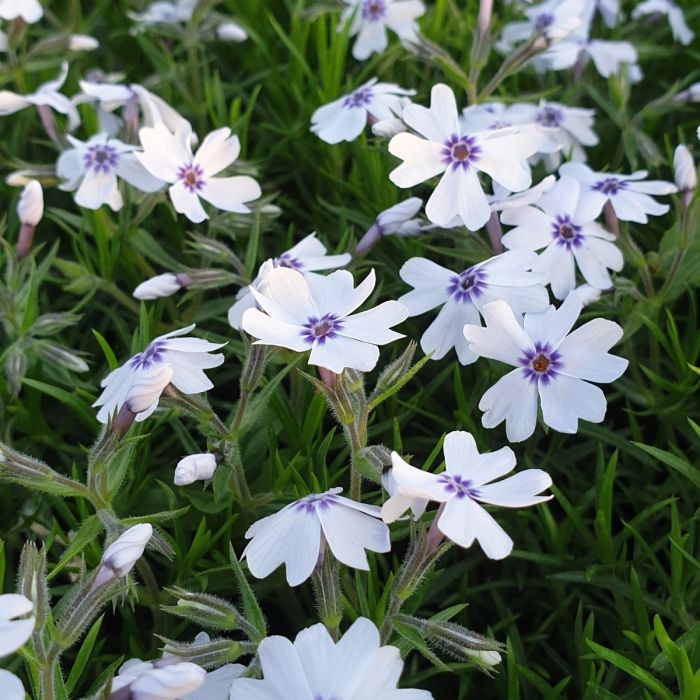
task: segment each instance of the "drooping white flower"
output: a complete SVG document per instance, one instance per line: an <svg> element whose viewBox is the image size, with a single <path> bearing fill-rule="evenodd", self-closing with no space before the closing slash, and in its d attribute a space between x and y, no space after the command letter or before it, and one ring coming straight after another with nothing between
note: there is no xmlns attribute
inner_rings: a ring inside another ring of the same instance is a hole
<svg viewBox="0 0 700 700"><path fill-rule="evenodd" d="M321 276L316 271L343 267L349 263L352 256L348 253L336 255L327 255L327 248L315 237L317 233L313 232L277 257L270 259L261 265L251 285L241 288L237 293L235 302L228 311L228 322L235 330L240 330L243 313L249 308L255 308L257 304L250 290L251 286L264 293L264 279L270 270L279 267L294 269L303 274L306 279L313 281Z"/></svg>
<svg viewBox="0 0 700 700"><path fill-rule="evenodd" d="M67 117L69 130L74 130L80 122L80 116L74 104L69 98L59 92L67 77L68 71L68 63L64 62L58 78L44 83L33 93L26 95L22 95L6 90L0 91L0 116L9 115L31 106L41 107L45 106ZM15 0L6 0L11 4Z"/></svg>
<svg viewBox="0 0 700 700"><path fill-rule="evenodd" d="M201 688L205 682L208 674L204 669L194 663L183 661L174 663L170 660L152 662L143 662L138 659L130 659L121 666L118 673L112 681L111 692L124 691L128 688L129 694L124 696L132 700L173 700L190 698L190 694ZM212 700L223 700L225 699L212 697Z"/></svg>
<svg viewBox="0 0 700 700"><path fill-rule="evenodd" d="M390 551L389 530L380 518L380 507L360 503L340 496L342 488L334 488L324 493L309 495L286 506L279 511L256 522L244 534L250 541L241 556L247 560L250 573L257 578L265 578L281 565L285 564L287 581L290 586L299 585L310 577L325 547L329 547L336 559L347 566L363 570L370 570L365 550L381 553Z"/></svg>
<svg viewBox="0 0 700 700"><path fill-rule="evenodd" d="M346 271L337 271L319 279L311 288L302 274L295 270L280 267L270 271L266 278L265 293L250 289L262 310L252 308L245 311L242 321L243 329L257 339L256 344L279 346L299 352L310 351L309 363L339 374L345 367L367 372L376 366L379 356L378 347L404 337L390 328L405 320L408 314L406 307L395 301L387 301L371 309L356 314L352 313L368 298L375 286L374 269L355 289L352 275Z"/></svg>
<svg viewBox="0 0 700 700"><path fill-rule="evenodd" d="M162 393L171 382L174 372L173 368L168 364L156 364L139 373L133 380L124 397L124 405L135 415L148 410L153 404L158 402Z"/></svg>
<svg viewBox="0 0 700 700"><path fill-rule="evenodd" d="M171 2L164 0L159 0L152 2L142 13L128 13L129 17L144 27L162 24L176 24L188 22L191 18L198 1L199 0L175 0Z"/></svg>
<svg viewBox="0 0 700 700"><path fill-rule="evenodd" d="M27 224L36 227L43 217L44 208L43 191L40 183L36 180L31 180L24 186L17 204L17 211L19 219L22 224Z"/></svg>
<svg viewBox="0 0 700 700"><path fill-rule="evenodd" d="M113 578L122 578L128 574L138 559L142 556L146 546L152 537L153 529L149 523L142 523L131 527L123 533L105 549L95 581L95 586L103 585L107 581Z"/></svg>
<svg viewBox="0 0 700 700"><path fill-rule="evenodd" d="M174 475L174 483L180 486L192 484L196 481L204 481L212 478L217 467L217 461L215 455L211 453L201 453L186 456L179 461L176 467Z"/></svg>
<svg viewBox="0 0 700 700"><path fill-rule="evenodd" d="M544 250L532 267L533 271L541 273L550 284L555 297L563 300L576 285L575 266L579 268L586 282L599 289L607 289L613 286L608 270L620 271L624 264L622 253L614 244L615 236L607 231L579 208L581 185L573 177L564 175L535 205L504 211L501 216L501 222L516 227L503 236L503 246L512 249L531 251Z"/></svg>
<svg viewBox="0 0 700 700"><path fill-rule="evenodd" d="M41 19L43 15L43 10L39 0L0 0L0 18L6 20L12 20L20 18L25 22L29 24L35 23Z"/></svg>
<svg viewBox="0 0 700 700"><path fill-rule="evenodd" d="M692 42L695 35L693 31L687 25L683 12L679 6L670 0L645 0L636 5L632 12L632 18L637 19L645 15L666 15L671 29L672 34L675 40L684 45L688 45Z"/></svg>
<svg viewBox="0 0 700 700"><path fill-rule="evenodd" d="M693 157L686 145L680 144L675 148L673 161L674 167L674 179L679 192L683 206L687 208L692 200L697 184L697 171Z"/></svg>
<svg viewBox="0 0 700 700"><path fill-rule="evenodd" d="M390 117L390 118L375 122L371 126L371 130L374 135L382 138L389 139L393 137L393 136L406 130L406 126L402 120L397 117Z"/></svg>
<svg viewBox="0 0 700 700"><path fill-rule="evenodd" d="M478 357L470 350L462 331L465 324L480 324L480 313L485 304L501 298L511 304L517 313L529 311L543 311L549 305L549 297L542 283L542 276L530 272L537 259L535 253L522 251L508 251L456 273L425 258L411 258L404 264L399 273L402 279L415 288L397 300L408 308L410 316L416 316L436 307L441 307L437 316L422 336L420 345L424 353L432 353L432 360L442 359L454 347L460 362L465 365L474 362Z"/></svg>
<svg viewBox="0 0 700 700"><path fill-rule="evenodd" d="M470 230L477 230L485 224L491 213L488 201L479 181L478 172L484 172L505 188L513 192L526 189L532 183L527 158L537 152L540 143L512 128L464 133L460 127L454 94L448 86L440 84L432 88L430 109L414 104L405 106L403 120L425 138L408 133L396 134L389 143L389 152L405 161L390 173L390 179L399 187L408 188L439 175L441 179L426 205L426 213L430 221L440 226L454 226L456 221L460 221Z"/></svg>
<svg viewBox="0 0 700 700"><path fill-rule="evenodd" d="M512 442L524 441L534 433L539 403L542 409L543 421L552 429L565 433L576 433L579 419L600 423L605 417L606 399L600 388L588 382L609 383L620 377L627 367L627 360L606 352L622 337L622 328L613 321L597 318L570 332L583 306L578 295L572 291L558 310L553 307L542 313L525 315L523 328L506 302L497 301L485 306L482 312L487 326L466 325L464 333L473 352L480 356L498 360L517 368L503 377L483 395L478 407L483 411L482 424L487 428L493 428L505 420L507 438Z"/></svg>
<svg viewBox="0 0 700 700"><path fill-rule="evenodd" d="M392 452L392 474L399 492L386 501L382 508L382 517L387 522L392 522L405 511L405 496L423 498L445 504L437 518L437 528L447 537L461 547L469 548L475 539L490 559L503 559L511 553L514 542L488 512L482 507L480 503L513 508L531 506L548 500L552 497L538 495L553 484L547 472L537 469L529 469L497 482L492 482L513 470L516 463L515 455L508 446L492 453L480 454L470 432L454 431L446 435L443 446L446 467L444 472L436 474L410 466L396 452Z"/></svg>
<svg viewBox="0 0 700 700"><path fill-rule="evenodd" d="M25 700L25 691L22 683L20 679L10 672L4 669L0 669L0 695L6 700Z"/></svg>
<svg viewBox="0 0 700 700"><path fill-rule="evenodd" d="M361 134L368 120L380 122L401 116L405 96L415 95L415 91L402 88L395 84L377 82L375 77L349 94L316 109L311 118L311 131L328 144L336 144L342 141L352 141Z"/></svg>
<svg viewBox="0 0 700 700"><path fill-rule="evenodd" d="M216 35L219 40L226 41L232 41L237 43L245 41L248 37L247 32L238 24L232 21L228 21L221 24L216 27Z"/></svg>
<svg viewBox="0 0 700 700"><path fill-rule="evenodd" d="M168 365L173 371L171 382L183 394L197 394L211 389L213 385L203 371L223 364L224 354L208 354L224 346L194 337L182 337L194 329L194 324L158 337L148 345L144 351L135 355L125 364L114 370L101 381L103 392L92 406L101 406L96 418L101 422L106 423L111 415L122 407L132 387L144 375L160 365ZM158 406L157 396L150 406L137 414L136 421L144 421Z"/></svg>
<svg viewBox="0 0 700 700"><path fill-rule="evenodd" d="M176 274L169 273L164 273L148 279L137 286L131 295L140 300L150 300L170 296L180 290L183 287Z"/></svg>
<svg viewBox="0 0 700 700"><path fill-rule="evenodd" d="M36 620L33 614L34 608L32 601L20 594L9 593L0 595L0 657L7 656L22 647L30 638L34 630Z"/></svg>
<svg viewBox="0 0 700 700"><path fill-rule="evenodd" d="M571 175L581 183L581 190L578 216L590 221L599 216L608 200L620 220L647 223L647 215L662 215L668 211L669 206L660 204L648 195L665 195L677 192L677 188L672 183L663 181L644 181L648 173L644 170L636 171L629 175L595 172L582 163L572 162L563 164L560 170L561 175Z"/></svg>
<svg viewBox="0 0 700 700"><path fill-rule="evenodd" d="M359 241L355 249L355 255L361 255L372 249L382 237L395 234L399 236L418 236L427 228L424 222L414 217L422 206L423 202L420 198L413 197L396 204L380 213L376 218L374 222Z"/></svg>
<svg viewBox="0 0 700 700"><path fill-rule="evenodd" d="M430 691L414 689L396 689L403 667L398 647L382 646L377 628L368 618L359 617L338 641L334 642L324 625L319 623L300 632L292 642L282 636L272 636L263 640L258 650L263 675L263 679L241 678L234 680L231 691L231 700L433 700Z"/></svg>
<svg viewBox="0 0 700 700"><path fill-rule="evenodd" d="M343 0L347 6L342 15L337 30L342 31L348 21L352 21L349 36L357 36L351 52L356 60L366 60L373 53L382 53L388 45L387 29L393 31L401 40L416 41L418 33L417 19L425 13L425 6L421 0Z"/></svg>
<svg viewBox="0 0 700 700"><path fill-rule="evenodd" d="M165 183L150 174L138 160L135 154L136 147L102 133L90 138L87 142L83 142L69 135L66 136L72 147L61 154L57 160L56 169L57 174L63 181L59 188L65 191L75 191L74 197L77 204L85 208L94 210L107 203L116 212L124 205L118 184L119 177L139 190L146 192L154 192L163 187Z"/></svg>
<svg viewBox="0 0 700 700"><path fill-rule="evenodd" d="M139 136L144 152L136 154L142 165L154 176L171 184L169 194L176 211L185 214L190 221L199 223L208 218L199 197L221 210L248 214L251 210L244 204L261 196L260 185L250 176L213 177L236 161L240 151L240 143L237 136L231 136L230 128L224 127L216 130L207 135L193 156L191 145L191 129L188 125L173 135L163 123L140 129Z"/></svg>

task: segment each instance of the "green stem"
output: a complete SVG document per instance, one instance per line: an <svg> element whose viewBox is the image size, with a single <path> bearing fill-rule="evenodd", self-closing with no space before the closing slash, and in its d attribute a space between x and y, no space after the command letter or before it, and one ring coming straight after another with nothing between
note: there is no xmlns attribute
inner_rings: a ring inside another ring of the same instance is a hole
<svg viewBox="0 0 700 700"><path fill-rule="evenodd" d="M320 618L334 640L337 641L339 637L339 628L343 615L339 576L339 565L327 547L323 546L322 560L315 568L312 577L313 587Z"/></svg>

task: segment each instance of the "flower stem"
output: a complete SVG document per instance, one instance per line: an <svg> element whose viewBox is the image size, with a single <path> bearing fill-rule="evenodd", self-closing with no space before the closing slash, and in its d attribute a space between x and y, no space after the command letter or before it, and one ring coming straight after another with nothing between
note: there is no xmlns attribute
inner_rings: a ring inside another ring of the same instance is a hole
<svg viewBox="0 0 700 700"><path fill-rule="evenodd" d="M325 539L322 540L320 557L312 576L313 587L320 618L334 640L337 641L339 637L339 626L343 616L339 576L339 568L338 563L325 545Z"/></svg>

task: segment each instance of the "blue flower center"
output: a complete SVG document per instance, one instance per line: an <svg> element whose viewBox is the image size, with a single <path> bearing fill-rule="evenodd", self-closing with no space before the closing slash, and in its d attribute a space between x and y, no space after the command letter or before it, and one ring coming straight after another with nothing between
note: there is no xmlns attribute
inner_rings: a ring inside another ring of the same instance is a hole
<svg viewBox="0 0 700 700"><path fill-rule="evenodd" d="M338 331L342 330L343 326L342 322L334 314L326 314L320 318L314 317L309 317L307 323L303 325L303 330L301 334L305 341L310 344L317 342L322 346L327 339L335 338Z"/></svg>
<svg viewBox="0 0 700 700"><path fill-rule="evenodd" d="M386 14L386 5L384 0L364 0L361 9L361 15L363 19L370 21L378 21Z"/></svg>
<svg viewBox="0 0 700 700"><path fill-rule="evenodd" d="M518 361L523 369L524 376L528 379L530 383L541 383L545 385L551 380L555 378L558 370L562 368L561 355L550 347L549 343L542 343L536 342L534 350L526 350Z"/></svg>
<svg viewBox="0 0 700 700"><path fill-rule="evenodd" d="M454 170L459 168L466 170L473 164L478 161L481 153L481 148L476 144L476 140L472 137L453 134L444 144L441 154L443 158L442 162L446 165Z"/></svg>
<svg viewBox="0 0 700 700"><path fill-rule="evenodd" d="M569 250L573 247L577 248L582 244L583 238L581 231L581 227L573 223L569 215L557 216L552 225L552 236L557 243Z"/></svg>
<svg viewBox="0 0 700 700"><path fill-rule="evenodd" d="M463 303L470 303L476 298L480 297L486 285L487 274L486 271L480 268L473 267L465 270L458 275L451 278L447 292L455 301Z"/></svg>
<svg viewBox="0 0 700 700"><path fill-rule="evenodd" d="M202 189L205 183L203 176L203 169L198 165L192 163L179 168L176 175L178 180L182 182L186 189L191 193L197 192Z"/></svg>
<svg viewBox="0 0 700 700"><path fill-rule="evenodd" d="M627 188L627 184L626 182L615 177L609 177L595 183L592 187L593 190L598 191L606 195L617 195L619 191L623 190Z"/></svg>
<svg viewBox="0 0 700 700"><path fill-rule="evenodd" d="M467 497L472 498L478 498L480 494L479 490L472 485L472 480L464 479L459 475L455 475L444 473L440 475L439 480L443 485L444 490L449 493L460 499Z"/></svg>
<svg viewBox="0 0 700 700"><path fill-rule="evenodd" d="M91 169L97 174L101 173L106 174L117 166L119 159L118 153L115 148L105 144L90 146L87 151L83 156L83 161L86 169Z"/></svg>

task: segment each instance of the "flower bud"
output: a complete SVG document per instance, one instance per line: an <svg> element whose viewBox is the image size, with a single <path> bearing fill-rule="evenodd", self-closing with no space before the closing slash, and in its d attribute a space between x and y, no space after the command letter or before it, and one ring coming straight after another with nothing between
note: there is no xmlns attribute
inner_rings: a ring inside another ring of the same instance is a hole
<svg viewBox="0 0 700 700"><path fill-rule="evenodd" d="M374 135L382 138L389 139L399 133L401 133L407 130L405 123L401 119L392 117L387 119L377 121L371 126L371 130Z"/></svg>
<svg viewBox="0 0 700 700"><path fill-rule="evenodd" d="M370 402L391 389L405 378L406 374L411 368L412 362L418 345L414 341L410 341L401 356L392 362L383 369L370 396Z"/></svg>
<svg viewBox="0 0 700 700"><path fill-rule="evenodd" d="M125 403L131 412L135 414L141 413L151 407L160 397L164 389L171 381L173 374L173 370L171 366L167 364L160 364L155 366L149 371L140 373L138 380L133 383L125 399Z"/></svg>
<svg viewBox="0 0 700 700"><path fill-rule="evenodd" d="M148 670L137 678L130 686L132 700L174 700L185 696L198 688L204 683L207 674L205 670L194 664L187 661Z"/></svg>
<svg viewBox="0 0 700 700"><path fill-rule="evenodd" d="M399 203L380 213L376 220L382 231L383 235L389 235L398 231L404 224L415 216L423 205L423 201L417 197L412 197Z"/></svg>
<svg viewBox="0 0 700 700"><path fill-rule="evenodd" d="M31 334L34 336L48 336L56 334L65 329L78 323L81 318L81 315L68 312L51 313L43 314L36 319L31 327Z"/></svg>
<svg viewBox="0 0 700 700"><path fill-rule="evenodd" d="M95 38L91 36L82 34L73 34L69 36L68 47L69 51L91 51L97 49L99 46L99 41Z"/></svg>
<svg viewBox="0 0 700 700"><path fill-rule="evenodd" d="M46 574L46 556L45 549L38 550L34 542L26 542L22 549L18 571L18 592L31 601L37 628L42 628L46 622L50 611L50 599Z"/></svg>
<svg viewBox="0 0 700 700"><path fill-rule="evenodd" d="M212 639L205 633L200 633L195 637L195 641L190 643L184 643L162 638L165 643L163 650L163 659L186 660L205 668L215 668L236 660L243 654L249 651L244 648L247 643L241 643L235 640L224 638L216 638Z"/></svg>
<svg viewBox="0 0 700 700"><path fill-rule="evenodd" d="M182 617L207 628L222 630L233 630L237 628L240 615L237 609L224 599L208 594L192 592L176 587L167 590L178 598L176 606L162 606L162 609L172 614Z"/></svg>
<svg viewBox="0 0 700 700"><path fill-rule="evenodd" d="M130 528L120 535L105 551L94 583L95 587L100 586L107 581L113 578L121 578L127 575L137 561L142 555L153 533L153 527L149 524L139 524Z"/></svg>
<svg viewBox="0 0 700 700"><path fill-rule="evenodd" d="M136 287L132 294L136 299L145 300L152 300L158 298L167 297L172 295L179 291L183 286L179 280L179 276L171 273L164 273L151 278L143 282Z"/></svg>
<svg viewBox="0 0 700 700"><path fill-rule="evenodd" d="M226 22L219 25L216 29L216 35L219 40L226 41L241 42L246 40L248 36L247 32L239 25L233 22Z"/></svg>
<svg viewBox="0 0 700 700"><path fill-rule="evenodd" d="M675 174L675 182L678 188L683 207L687 209L693 197L697 184L697 174L693 158L689 150L686 146L681 144L676 147L673 162Z"/></svg>
<svg viewBox="0 0 700 700"><path fill-rule="evenodd" d="M23 595L15 594L0 595L0 657L5 656L12 653L24 645L31 636L35 626L35 620L32 601Z"/></svg>
<svg viewBox="0 0 700 700"><path fill-rule="evenodd" d="M40 356L51 365L57 365L74 372L85 372L89 370L89 367L85 361L69 350L59 345L50 342L38 341L37 346Z"/></svg>
<svg viewBox="0 0 700 700"><path fill-rule="evenodd" d="M174 480L175 485L182 486L191 484L197 481L204 481L212 478L217 466L216 456L211 453L200 453L198 454L188 455L179 461L175 469Z"/></svg>
<svg viewBox="0 0 700 700"><path fill-rule="evenodd" d="M20 195L17 206L17 210L18 216L22 224L28 224L36 227L42 218L44 210L43 190L40 184L37 180L29 180L24 187Z"/></svg>

